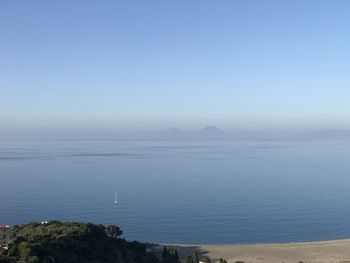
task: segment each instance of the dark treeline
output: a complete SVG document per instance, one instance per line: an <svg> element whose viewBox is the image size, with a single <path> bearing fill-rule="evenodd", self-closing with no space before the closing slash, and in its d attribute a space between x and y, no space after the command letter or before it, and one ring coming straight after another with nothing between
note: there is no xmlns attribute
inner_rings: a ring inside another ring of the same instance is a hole
<svg viewBox="0 0 350 263"><path fill-rule="evenodd" d="M179 262L179 259L177 250L174 248L169 248L165 246L163 248L162 255L163 263L174 263Z"/></svg>
<svg viewBox="0 0 350 263"><path fill-rule="evenodd" d="M136 241L130 242L121 237L122 231L118 226L112 225L107 226L87 223L50 221L45 223L32 222L27 224L14 226L13 229L16 235L16 239L12 243L7 251L0 256L0 263L180 263L178 252L174 247L163 247L162 253L156 254L153 249L154 245L142 243ZM195 252L188 256L183 263L199 263L200 261L197 253ZM206 257L200 260L204 263L211 263L210 258ZM220 260L220 263L226 263L228 262Z"/></svg>
<svg viewBox="0 0 350 263"><path fill-rule="evenodd" d="M121 237L122 231L116 226L108 226L85 223L51 221L45 224L36 223L36 222L14 227L17 238L5 255L0 255L0 263L7 263L9 262L28 263L103 263L113 262L120 263L159 263L160 261L153 252L147 252L146 244L138 242L129 242Z"/></svg>

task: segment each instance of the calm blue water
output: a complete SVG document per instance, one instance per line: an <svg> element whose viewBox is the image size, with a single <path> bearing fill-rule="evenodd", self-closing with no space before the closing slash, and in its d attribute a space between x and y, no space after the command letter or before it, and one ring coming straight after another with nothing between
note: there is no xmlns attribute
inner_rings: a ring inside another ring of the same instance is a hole
<svg viewBox="0 0 350 263"><path fill-rule="evenodd" d="M52 219L88 221L107 224L117 224L123 229L125 238L151 242L180 243L239 243L282 242L332 239L350 237L350 141L295 141L285 142L263 141L79 141L34 141L8 142L1 141L0 146L0 223L15 224L36 220L42 221ZM116 207L113 202L116 187L119 195L119 203Z"/></svg>

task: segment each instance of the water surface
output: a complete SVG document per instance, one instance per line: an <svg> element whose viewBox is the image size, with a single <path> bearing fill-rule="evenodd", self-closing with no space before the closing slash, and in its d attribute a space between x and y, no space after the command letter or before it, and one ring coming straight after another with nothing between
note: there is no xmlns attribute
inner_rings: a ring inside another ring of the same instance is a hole
<svg viewBox="0 0 350 263"><path fill-rule="evenodd" d="M251 243L323 240L350 237L350 141L332 141L16 141L0 141L0 222L12 225L35 220L48 220L52 219L86 221L107 224L117 224L123 229L125 238L152 242L175 243ZM118 206L113 204L115 188L118 190Z"/></svg>

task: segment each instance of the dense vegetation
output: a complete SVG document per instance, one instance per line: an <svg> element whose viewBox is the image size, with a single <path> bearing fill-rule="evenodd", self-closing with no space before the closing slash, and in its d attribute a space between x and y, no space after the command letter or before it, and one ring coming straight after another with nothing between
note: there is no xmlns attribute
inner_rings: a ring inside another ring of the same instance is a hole
<svg viewBox="0 0 350 263"><path fill-rule="evenodd" d="M186 263L197 263L199 262L199 258L197 253L195 252L191 254L192 255L187 256L186 261ZM205 263L209 263L211 262L207 262Z"/></svg>
<svg viewBox="0 0 350 263"><path fill-rule="evenodd" d="M129 242L120 237L123 232L116 226L108 226L85 223L51 221L45 224L41 224L35 222L20 226L14 226L17 239L9 250L7 254L0 256L0 262L37 263L106 263L110 262L123 263L158 263L159 261L155 254L147 252L145 244L137 242Z"/></svg>
<svg viewBox="0 0 350 263"><path fill-rule="evenodd" d="M174 263L179 262L179 259L177 251L175 248L169 248L165 246L164 247L162 253L162 255L163 263Z"/></svg>
<svg viewBox="0 0 350 263"><path fill-rule="evenodd" d="M21 226L14 226L14 230L17 238L5 255L0 255L0 263L180 263L178 253L176 249L172 247L163 247L162 253L158 255L152 252L151 245L146 244L134 241L130 242L121 237L122 231L118 226L112 225L107 226L88 223L50 221L45 223L32 222ZM199 255L195 252L186 258L185 263L199 263ZM205 263L211 263L210 258L206 257L200 260ZM220 263L227 263L225 260L220 259Z"/></svg>

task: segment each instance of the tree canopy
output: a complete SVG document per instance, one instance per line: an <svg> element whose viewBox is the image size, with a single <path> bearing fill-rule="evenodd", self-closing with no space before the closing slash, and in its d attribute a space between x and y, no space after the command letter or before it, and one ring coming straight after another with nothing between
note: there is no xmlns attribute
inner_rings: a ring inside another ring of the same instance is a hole
<svg viewBox="0 0 350 263"><path fill-rule="evenodd" d="M146 252L146 245L135 241L129 242L119 236L123 233L118 226L111 225L107 226L87 223L50 221L44 225L36 222L14 227L17 239L9 250L6 256L0 256L0 263L8 262L45 263L106 263L110 262L123 263L159 263L157 258L152 252Z"/></svg>
<svg viewBox="0 0 350 263"><path fill-rule="evenodd" d="M178 253L176 249L171 247L169 248L165 246L163 248L162 255L163 263L178 263L179 261Z"/></svg>

